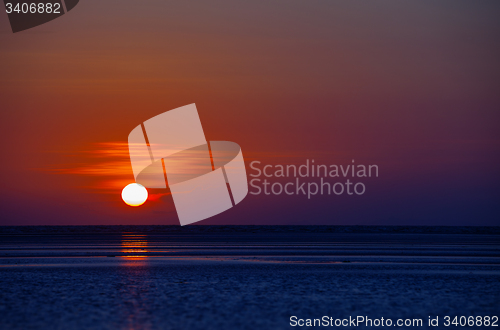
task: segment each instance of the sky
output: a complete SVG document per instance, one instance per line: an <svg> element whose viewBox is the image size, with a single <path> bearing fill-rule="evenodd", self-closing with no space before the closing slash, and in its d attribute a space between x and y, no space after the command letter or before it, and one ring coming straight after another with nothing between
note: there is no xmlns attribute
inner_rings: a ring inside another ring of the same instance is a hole
<svg viewBox="0 0 500 330"><path fill-rule="evenodd" d="M121 188L134 181L126 146L128 134L137 124L165 111L196 102L206 139L234 141L240 145L250 175L250 162L257 160L264 164L302 164L313 158L317 164L377 164L380 176L363 180L367 190L362 196L325 196L249 195L234 208L196 224L357 225L500 225L500 3L496 1L373 1L291 0L251 1L216 0L182 1L84 0L66 15L40 26L13 35L6 14L0 14L0 144L1 160L0 225L58 225L179 224L171 196L161 191L151 191L151 200L134 209L121 201Z"/></svg>

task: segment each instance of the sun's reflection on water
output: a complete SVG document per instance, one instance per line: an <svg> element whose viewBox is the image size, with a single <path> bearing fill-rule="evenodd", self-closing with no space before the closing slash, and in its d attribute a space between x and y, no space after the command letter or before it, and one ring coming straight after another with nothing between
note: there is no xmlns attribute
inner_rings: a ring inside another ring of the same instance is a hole
<svg viewBox="0 0 500 330"><path fill-rule="evenodd" d="M123 253L123 257L125 258L137 260L144 260L148 258L147 252L149 252L147 248L148 246L147 235L139 234L127 233L123 233L122 238L121 246L122 246L121 252Z"/></svg>

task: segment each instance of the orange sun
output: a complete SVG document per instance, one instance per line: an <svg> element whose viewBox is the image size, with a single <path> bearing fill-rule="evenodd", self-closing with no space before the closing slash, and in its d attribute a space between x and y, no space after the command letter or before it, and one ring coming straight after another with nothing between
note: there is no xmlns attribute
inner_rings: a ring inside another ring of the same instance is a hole
<svg viewBox="0 0 500 330"><path fill-rule="evenodd" d="M146 189L143 185L136 183L131 183L126 186L122 191L121 197L125 203L131 206L140 206L146 201L148 197L148 193Z"/></svg>

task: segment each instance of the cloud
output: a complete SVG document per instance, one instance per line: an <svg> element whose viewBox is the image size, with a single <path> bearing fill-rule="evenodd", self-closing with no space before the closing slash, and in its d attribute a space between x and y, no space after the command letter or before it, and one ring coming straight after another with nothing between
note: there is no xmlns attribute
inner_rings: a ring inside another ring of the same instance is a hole
<svg viewBox="0 0 500 330"><path fill-rule="evenodd" d="M134 180L130 163L129 154L128 143L124 142L105 142L91 145L87 150L82 150L75 153L68 153L68 157L75 157L79 159L83 159L83 161L66 164L61 164L56 167L41 169L47 171L70 175L84 176L88 177L86 188L106 193L115 193Z"/></svg>

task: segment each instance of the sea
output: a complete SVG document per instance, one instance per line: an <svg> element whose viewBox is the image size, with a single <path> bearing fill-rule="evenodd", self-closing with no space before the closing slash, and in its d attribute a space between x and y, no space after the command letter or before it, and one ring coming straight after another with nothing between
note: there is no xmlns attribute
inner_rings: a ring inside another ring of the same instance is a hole
<svg viewBox="0 0 500 330"><path fill-rule="evenodd" d="M500 312L500 227L336 226L195 226L0 226L0 329L207 329L386 328L498 328Z"/></svg>

